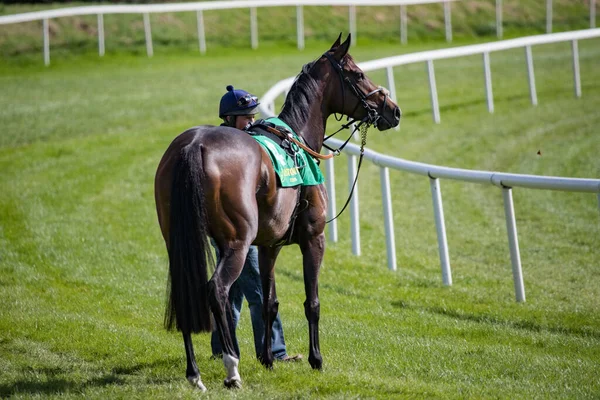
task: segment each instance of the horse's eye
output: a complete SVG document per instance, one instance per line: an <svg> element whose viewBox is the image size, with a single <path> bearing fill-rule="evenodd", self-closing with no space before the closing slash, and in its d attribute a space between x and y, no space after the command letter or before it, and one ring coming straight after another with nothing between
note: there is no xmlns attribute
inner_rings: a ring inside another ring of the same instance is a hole
<svg viewBox="0 0 600 400"><path fill-rule="evenodd" d="M363 73L361 72L362 73L358 73L357 76L356 81L359 82L363 81L365 77Z"/></svg>

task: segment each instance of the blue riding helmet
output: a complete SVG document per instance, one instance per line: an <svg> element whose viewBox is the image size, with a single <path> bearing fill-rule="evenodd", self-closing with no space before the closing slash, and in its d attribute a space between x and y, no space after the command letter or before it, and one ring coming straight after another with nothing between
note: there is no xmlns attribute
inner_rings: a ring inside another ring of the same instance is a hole
<svg viewBox="0 0 600 400"><path fill-rule="evenodd" d="M243 90L235 90L231 84L226 87L227 91L220 100L219 113L219 117L224 118L225 116L248 115L253 115L258 113L257 107L260 103L257 102L258 98Z"/></svg>

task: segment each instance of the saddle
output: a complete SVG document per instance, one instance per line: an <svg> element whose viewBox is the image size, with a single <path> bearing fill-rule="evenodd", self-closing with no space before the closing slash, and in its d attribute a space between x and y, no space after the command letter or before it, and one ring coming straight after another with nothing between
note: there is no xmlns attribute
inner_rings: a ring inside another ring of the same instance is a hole
<svg viewBox="0 0 600 400"><path fill-rule="evenodd" d="M301 143L303 143L302 138L297 135L286 123L278 118L270 118L266 120L262 119L258 120L245 130L263 147L270 157L282 187L291 187L301 185L316 185L324 182L324 178L320 170L316 161L294 142L289 139L290 136Z"/></svg>
<svg viewBox="0 0 600 400"><path fill-rule="evenodd" d="M246 131L253 136L260 135L265 137L271 140L281 147L286 154L290 156L293 160L296 168L303 168L306 166L300 164L298 155L300 148L294 143L287 139L288 135L293 135L297 139L301 140L287 125L277 125L272 121L263 119L259 119L247 128ZM281 124L284 121L277 119ZM274 132L278 130L278 134Z"/></svg>

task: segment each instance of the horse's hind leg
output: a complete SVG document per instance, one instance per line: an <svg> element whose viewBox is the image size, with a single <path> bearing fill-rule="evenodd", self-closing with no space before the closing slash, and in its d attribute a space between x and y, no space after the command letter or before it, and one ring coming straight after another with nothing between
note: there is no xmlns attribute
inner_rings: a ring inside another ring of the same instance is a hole
<svg viewBox="0 0 600 400"><path fill-rule="evenodd" d="M236 336L235 329L230 329L228 315L231 311L228 299L229 291L231 286L239 276L243 267L248 250L250 244L246 244L236 249L231 248L224 250L220 249L221 258L213 276L209 282L209 299L210 305L223 351L223 360L227 373L227 377L224 382L225 386L231 388L237 388L241 387L241 378L238 371L239 355L235 345L236 341Z"/></svg>
<svg viewBox="0 0 600 400"><path fill-rule="evenodd" d="M186 376L191 385L199 389L203 392L207 390L201 380L200 374L198 368L196 364L192 341L191 334L187 333L183 333L183 337L186 355L187 365L186 372Z"/></svg>
<svg viewBox="0 0 600 400"><path fill-rule="evenodd" d="M322 357L320 352L319 337L320 304L318 294L318 277L324 252L324 235L321 234L308 240L306 244L301 244L301 248L303 256L303 266L305 289L306 299L304 304L305 310L305 315L309 324L309 363L313 369L322 369Z"/></svg>

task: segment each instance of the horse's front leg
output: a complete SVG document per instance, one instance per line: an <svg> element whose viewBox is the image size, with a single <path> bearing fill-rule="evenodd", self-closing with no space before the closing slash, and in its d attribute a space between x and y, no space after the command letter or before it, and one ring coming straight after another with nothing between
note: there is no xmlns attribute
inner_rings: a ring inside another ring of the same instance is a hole
<svg viewBox="0 0 600 400"><path fill-rule="evenodd" d="M319 337L319 329L318 325L320 316L320 304L318 294L318 279L325 248L325 241L324 234L322 233L309 239L304 243L300 244L303 256L303 268L306 299L304 305L305 311L305 315L309 324L309 363L313 369L322 369L322 357L320 352Z"/></svg>
<svg viewBox="0 0 600 400"><path fill-rule="evenodd" d="M272 352L272 326L278 312L278 302L276 292L274 273L274 265L282 246L273 247L259 246L259 265L261 278L261 282L263 294L263 313L264 327L263 352L260 360L263 365L268 368L272 368L274 359Z"/></svg>

